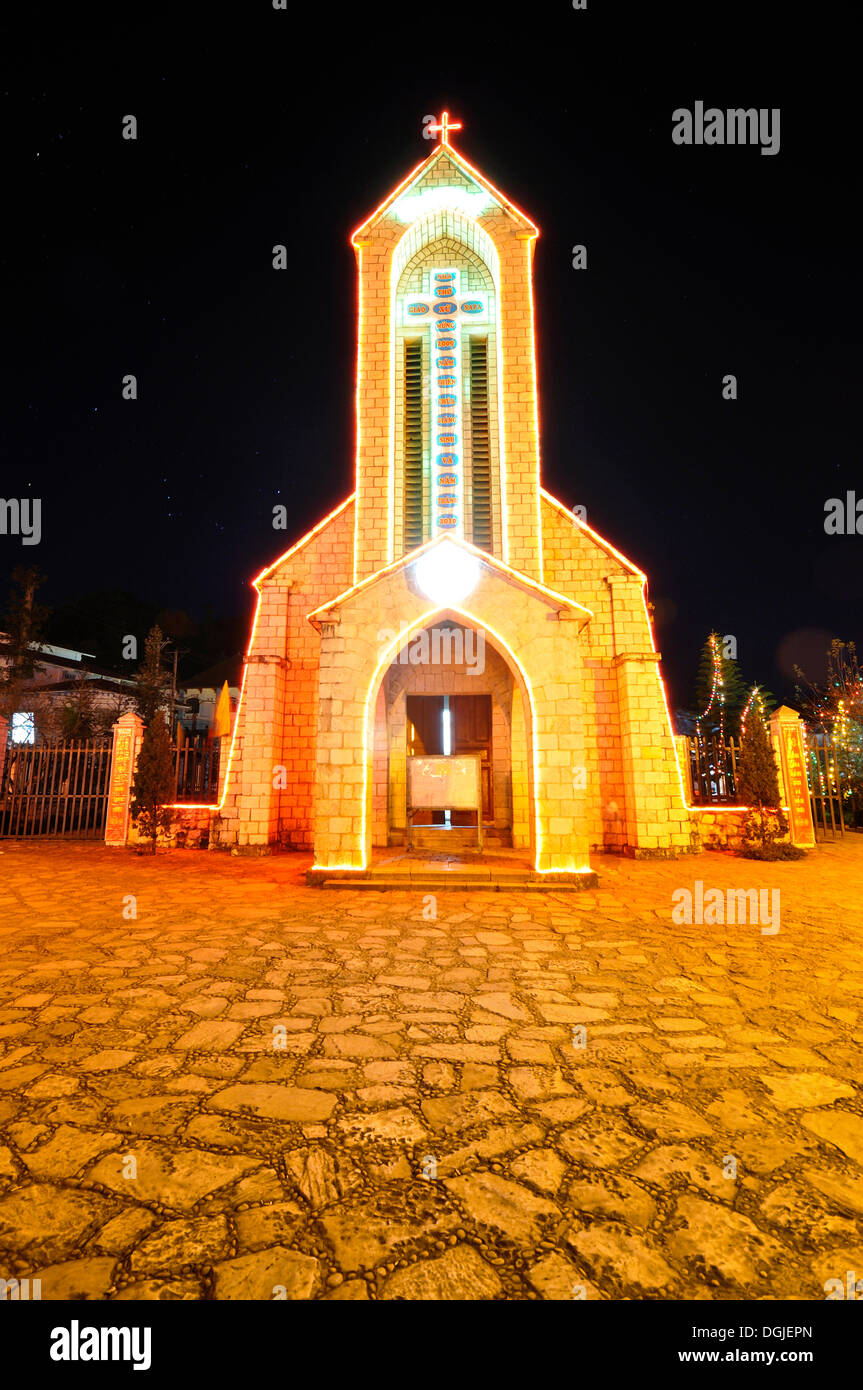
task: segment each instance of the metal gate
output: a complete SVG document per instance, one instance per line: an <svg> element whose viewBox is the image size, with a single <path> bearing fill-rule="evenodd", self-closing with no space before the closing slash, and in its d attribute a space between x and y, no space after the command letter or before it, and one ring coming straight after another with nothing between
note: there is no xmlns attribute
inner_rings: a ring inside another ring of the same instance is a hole
<svg viewBox="0 0 863 1390"><path fill-rule="evenodd" d="M98 838L104 834L112 753L111 741L67 741L54 745L13 745L8 748L0 782L0 837L66 837Z"/></svg>
<svg viewBox="0 0 863 1390"><path fill-rule="evenodd" d="M836 751L828 734L819 732L810 736L807 743L810 798L816 839L833 838L844 836L845 830L843 803L848 790L843 783L837 763Z"/></svg>

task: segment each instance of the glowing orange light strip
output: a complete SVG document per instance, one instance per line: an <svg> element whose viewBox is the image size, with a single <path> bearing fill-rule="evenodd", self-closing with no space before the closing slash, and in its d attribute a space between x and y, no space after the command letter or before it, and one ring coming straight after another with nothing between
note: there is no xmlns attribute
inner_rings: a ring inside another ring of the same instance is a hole
<svg viewBox="0 0 863 1390"><path fill-rule="evenodd" d="M414 179L423 167L439 155L442 147L436 147L431 154L418 163L413 169L391 193L387 195L374 211L351 233L350 242L356 247L356 237L374 222Z"/></svg>
<svg viewBox="0 0 863 1390"><path fill-rule="evenodd" d="M356 238L370 226L402 193L427 165L429 169L433 162L441 157L444 151L503 206L520 219L532 230L535 236L539 235L539 228L524 212L495 186L458 151L448 141L437 145L430 155L420 162L352 233L350 239L356 247Z"/></svg>
<svg viewBox="0 0 863 1390"><path fill-rule="evenodd" d="M393 248L390 263L389 350L388 378L389 382L388 439L388 477L387 560L389 564L395 559L395 531L396 527L395 506L395 473L396 391L396 331L398 326L396 320L396 253L403 237ZM354 577L356 583L357 575L356 570Z"/></svg>
<svg viewBox="0 0 863 1390"><path fill-rule="evenodd" d="M352 493L320 522L307 532L305 536L286 551L257 575L250 583L255 588L277 568L311 540L353 501L356 494Z"/></svg>
<svg viewBox="0 0 863 1390"><path fill-rule="evenodd" d="M580 528L591 536L600 546L617 559L632 573L641 579L646 581L646 574L630 560L614 547L611 543L578 517L562 503L545 489L541 488L540 493L571 522L575 522Z"/></svg>
<svg viewBox="0 0 863 1390"><path fill-rule="evenodd" d="M455 162L463 166L486 190L491 192L496 199L521 219L532 229L534 236L540 235L540 230L532 220L523 211L498 189L458 151L449 144L447 147Z"/></svg>
<svg viewBox="0 0 863 1390"><path fill-rule="evenodd" d="M362 247L357 245L357 295L356 318L357 330L355 372L355 493L357 504L354 527L353 566L353 579L357 581L359 570L359 546L361 519L361 396L364 299L363 301L363 262Z"/></svg>
<svg viewBox="0 0 863 1390"><path fill-rule="evenodd" d="M243 666L243 673L239 698L234 717L230 748L224 774L224 780L220 800L216 803L170 803L170 809L204 809L220 811L225 803L246 685L248 670L248 658L252 649L262 605L262 596L259 586L274 570L303 547L355 499L352 494L274 562L259 573L251 583L257 592L256 606Z"/></svg>
<svg viewBox="0 0 863 1390"><path fill-rule="evenodd" d="M540 491L540 436L536 331L532 273L533 269L532 257L535 237L531 237L526 241L527 261L527 273L531 334L531 363L533 387L533 403L535 458L535 478L537 513L537 533L539 553L539 566L540 578L544 580L543 542Z"/></svg>

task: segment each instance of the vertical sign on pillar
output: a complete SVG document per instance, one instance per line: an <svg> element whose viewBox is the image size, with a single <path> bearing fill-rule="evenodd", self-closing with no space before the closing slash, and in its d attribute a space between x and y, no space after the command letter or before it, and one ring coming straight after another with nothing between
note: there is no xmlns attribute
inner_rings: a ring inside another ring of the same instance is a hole
<svg viewBox="0 0 863 1390"><path fill-rule="evenodd" d="M6 756L7 752L8 728L8 721L4 716L0 715L0 787L2 787Z"/></svg>
<svg viewBox="0 0 863 1390"><path fill-rule="evenodd" d="M770 718L772 740L778 755L781 775L788 807L790 839L794 845L805 848L815 846L815 838L806 768L806 756L801 719L797 712L783 705Z"/></svg>
<svg viewBox="0 0 863 1390"><path fill-rule="evenodd" d="M431 331L432 472L432 538L447 534L457 537L464 537L464 458L462 421L463 381L461 332L464 323L486 323L488 315L488 297L483 294L459 296L459 270L434 268L431 272L431 295L409 296L405 303L405 324L412 326L429 327Z"/></svg>
<svg viewBox="0 0 863 1390"><path fill-rule="evenodd" d="M105 833L105 845L122 846L126 844L128 833L131 789L135 766L144 726L138 715L130 712L122 716L113 726L113 745Z"/></svg>

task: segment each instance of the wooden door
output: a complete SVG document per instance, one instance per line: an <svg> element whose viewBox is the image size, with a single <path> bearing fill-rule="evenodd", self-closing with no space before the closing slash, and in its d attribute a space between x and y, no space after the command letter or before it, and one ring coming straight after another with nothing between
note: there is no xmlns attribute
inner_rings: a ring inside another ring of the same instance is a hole
<svg viewBox="0 0 863 1390"><path fill-rule="evenodd" d="M414 729L413 738L409 727L408 755L439 755L443 753L443 716L444 702L441 696L422 696L408 695L406 705L407 719Z"/></svg>
<svg viewBox="0 0 863 1390"><path fill-rule="evenodd" d="M487 823L493 820L493 793L491 748L492 740L492 704L490 695L453 695L449 697L453 754L480 753L483 795L483 820ZM473 824L473 813L452 813L452 824Z"/></svg>
<svg viewBox="0 0 863 1390"><path fill-rule="evenodd" d="M442 696L425 696L407 695L406 710L408 725L408 756L443 755L443 721L444 701ZM444 810L431 811L420 808L412 817L420 824L445 825Z"/></svg>

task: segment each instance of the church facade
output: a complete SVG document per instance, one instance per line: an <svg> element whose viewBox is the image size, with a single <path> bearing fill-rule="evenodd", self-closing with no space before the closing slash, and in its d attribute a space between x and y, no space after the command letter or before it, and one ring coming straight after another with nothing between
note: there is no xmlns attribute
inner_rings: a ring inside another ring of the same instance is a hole
<svg viewBox="0 0 863 1390"><path fill-rule="evenodd" d="M444 115L434 149L353 234L358 276L355 492L254 580L258 596L222 804L221 843L313 849L317 870L368 870L375 850L406 843L409 757L469 753L480 758L485 842L519 849L536 873L577 875L589 872L591 850L657 855L690 850L690 822L646 600L646 576L541 484L532 266L537 227L453 147ZM458 841L458 816L447 814L429 834Z"/></svg>

